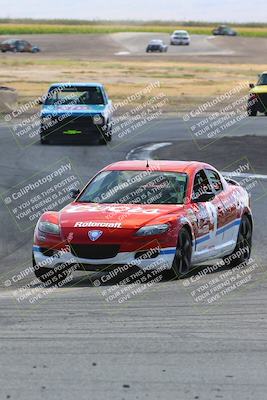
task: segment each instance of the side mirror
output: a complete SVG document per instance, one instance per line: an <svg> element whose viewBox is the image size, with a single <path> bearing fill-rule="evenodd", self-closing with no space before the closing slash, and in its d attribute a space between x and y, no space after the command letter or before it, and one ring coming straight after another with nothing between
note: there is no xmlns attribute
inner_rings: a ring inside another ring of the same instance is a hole
<svg viewBox="0 0 267 400"><path fill-rule="evenodd" d="M70 197L74 199L76 199L76 198L80 193L80 189L74 188L70 190Z"/></svg>
<svg viewBox="0 0 267 400"><path fill-rule="evenodd" d="M251 88L251 89L255 87L256 86L252 83L249 83L249 88Z"/></svg>
<svg viewBox="0 0 267 400"><path fill-rule="evenodd" d="M38 104L41 105L44 103L43 100L39 99L38 100Z"/></svg>
<svg viewBox="0 0 267 400"><path fill-rule="evenodd" d="M205 193L202 193L195 199L192 200L196 203L203 202L208 202L214 199L215 195L213 192L203 192Z"/></svg>

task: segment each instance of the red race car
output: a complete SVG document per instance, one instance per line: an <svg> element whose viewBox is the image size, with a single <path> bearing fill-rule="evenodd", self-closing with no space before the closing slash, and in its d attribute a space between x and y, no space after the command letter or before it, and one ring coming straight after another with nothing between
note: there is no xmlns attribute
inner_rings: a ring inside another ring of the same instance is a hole
<svg viewBox="0 0 267 400"><path fill-rule="evenodd" d="M208 164L200 162L160 161L123 161L109 165L94 176L81 192L77 189L72 190L73 201L60 211L48 211L41 216L35 229L33 251L33 264L36 275L41 281L51 283L60 272L72 270L97 270L102 269L113 270L120 267L133 266L146 270L157 268L161 265L169 275L180 276L185 274L195 265L201 262L219 258L227 258L227 265L234 266L241 263L246 263L250 259L252 236L252 217L249 194L238 183L230 179L226 180L215 168Z"/></svg>

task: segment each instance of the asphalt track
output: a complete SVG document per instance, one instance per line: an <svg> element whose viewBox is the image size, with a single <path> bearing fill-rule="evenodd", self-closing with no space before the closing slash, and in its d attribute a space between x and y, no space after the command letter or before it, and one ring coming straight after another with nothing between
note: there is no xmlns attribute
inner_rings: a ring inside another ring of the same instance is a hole
<svg viewBox="0 0 267 400"><path fill-rule="evenodd" d="M113 59L118 60L128 58L131 60L175 60L187 62L197 62L220 63L226 64L233 63L241 63L266 64L267 38L229 37L217 37L210 35L191 35L191 46L169 46L167 53L151 53L147 54L145 51L147 44L151 39L161 39L168 45L171 37L167 34L161 33L149 33L121 32L123 33L103 34L47 34L20 35L20 39L25 39L41 48L41 52L36 54L18 53L5 53L0 55L1 60L11 59L16 60L27 58L42 59L93 60ZM5 36L0 36L0 41L10 38L16 38L10 34Z"/></svg>
<svg viewBox="0 0 267 400"><path fill-rule="evenodd" d="M21 400L58 399L71 400L75 397L81 399L180 399L230 400L265 399L267 390L266 369L266 307L267 303L266 262L266 180L260 178L252 193L254 208L255 228L253 258L257 266L251 274L251 280L219 301L209 305L196 301L192 291L198 287L195 282L188 286L182 281L161 282L122 304L108 303L97 287L93 287L87 276L77 274L73 283L51 293L45 299L34 304L18 303L13 293L21 284L4 287L6 281L30 262L33 227L23 232L18 227L2 201L0 211L2 229L1 233L0 300L0 349L1 355L0 398ZM192 155L196 160L209 157L209 161L220 169L227 165L229 173L237 158L247 157L254 168L249 174L267 174L267 169L264 151L266 132L266 119L262 117L247 119L226 133L228 138L219 138L214 146L219 152L212 151L203 137L196 145L186 123L181 118L165 117L137 130L133 136L119 140L116 136L109 146L89 145L60 145L42 146L37 142L23 147L16 143L10 129L5 125L1 125L1 176L0 193L4 193L14 186L56 162L61 156L70 159L83 184L98 170L106 164L129 157L146 157L143 147L161 142L173 143L172 147L158 148L153 155L172 158ZM201 277L201 285L208 285L222 274L221 270ZM139 148L136 152L129 153L134 148Z"/></svg>

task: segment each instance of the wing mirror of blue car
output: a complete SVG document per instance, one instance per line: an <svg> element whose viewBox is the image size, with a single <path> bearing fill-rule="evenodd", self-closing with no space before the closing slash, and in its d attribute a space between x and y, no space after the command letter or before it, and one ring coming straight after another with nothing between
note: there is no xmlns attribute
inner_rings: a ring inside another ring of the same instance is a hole
<svg viewBox="0 0 267 400"><path fill-rule="evenodd" d="M37 103L39 104L37 105L43 105L44 103L42 99L38 99Z"/></svg>
<svg viewBox="0 0 267 400"><path fill-rule="evenodd" d="M74 188L70 190L70 197L74 199L76 199L76 198L80 193L80 189Z"/></svg>
<svg viewBox="0 0 267 400"><path fill-rule="evenodd" d="M213 192L206 192L199 194L195 199L194 197L193 202L197 203L202 202L208 202L214 199L215 195Z"/></svg>

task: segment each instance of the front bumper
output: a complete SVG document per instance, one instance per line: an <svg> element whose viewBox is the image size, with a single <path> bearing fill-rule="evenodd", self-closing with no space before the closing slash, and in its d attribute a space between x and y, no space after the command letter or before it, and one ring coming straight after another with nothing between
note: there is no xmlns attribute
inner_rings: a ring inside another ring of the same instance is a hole
<svg viewBox="0 0 267 400"><path fill-rule="evenodd" d="M59 256L48 256L44 254L39 246L33 246L33 252L35 263L37 266L49 269L54 268L61 264L64 264L68 266L76 265L76 270L89 271L101 270L102 268L112 269L120 265L129 265L136 266L143 270L153 270L164 266L165 269L171 269L176 249L173 247L159 249L159 251L156 255L152 253L152 257L144 256L136 257L137 252L119 252L115 257L102 259L92 259L76 257L73 253L67 251L61 252ZM150 254L149 249L146 253Z"/></svg>
<svg viewBox="0 0 267 400"><path fill-rule="evenodd" d="M104 123L101 125L97 125L93 123L91 116L76 116L68 117L56 116L51 119L51 122L44 124L41 118L41 123L40 134L42 138L53 139L61 138L72 139L100 139L104 137L108 134L108 126Z"/></svg>
<svg viewBox="0 0 267 400"><path fill-rule="evenodd" d="M173 45L186 45L190 44L190 40L185 40L187 39L182 40L178 39L180 40L172 39L171 42Z"/></svg>

